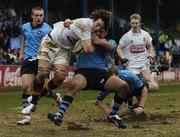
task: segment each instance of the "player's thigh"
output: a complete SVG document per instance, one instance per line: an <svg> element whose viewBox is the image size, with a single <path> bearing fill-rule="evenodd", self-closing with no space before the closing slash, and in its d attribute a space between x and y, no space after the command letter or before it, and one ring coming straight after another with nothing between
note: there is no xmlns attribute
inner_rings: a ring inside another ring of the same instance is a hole
<svg viewBox="0 0 180 137"><path fill-rule="evenodd" d="M70 56L70 51L65 50L61 49L60 49L55 58L53 63L54 65L55 73L55 77L59 78L60 79L65 79L66 75L67 76L69 68Z"/></svg>
<svg viewBox="0 0 180 137"><path fill-rule="evenodd" d="M52 63L46 60L39 59L38 62L38 68L47 68L51 69L52 67Z"/></svg>
<svg viewBox="0 0 180 137"><path fill-rule="evenodd" d="M141 70L141 75L145 80L149 81L153 80L150 78L152 78L150 70L148 68L144 69L142 72Z"/></svg>
<svg viewBox="0 0 180 137"><path fill-rule="evenodd" d="M41 82L45 80L45 78L48 78L50 73L51 67L52 69L52 64L49 62L45 60L41 60L41 58L38 62L38 73L36 77L36 80L41 81Z"/></svg>
<svg viewBox="0 0 180 137"><path fill-rule="evenodd" d="M68 66L61 64L55 64L54 67L54 80L59 81L60 82L64 80L68 74Z"/></svg>
<svg viewBox="0 0 180 137"><path fill-rule="evenodd" d="M117 92L121 90L123 90L123 91L128 89L128 87L127 83L118 77L116 76L110 76L106 82L104 86L104 89L108 91L113 91Z"/></svg>
<svg viewBox="0 0 180 137"><path fill-rule="evenodd" d="M23 92L30 91L32 91L33 87L33 85L35 78L35 74L23 74L22 77L22 86Z"/></svg>
<svg viewBox="0 0 180 137"><path fill-rule="evenodd" d="M57 47L54 41L47 36L46 35L43 39L39 48L38 58L39 62L38 63L38 67L45 68L51 68L54 61L59 51L59 47Z"/></svg>

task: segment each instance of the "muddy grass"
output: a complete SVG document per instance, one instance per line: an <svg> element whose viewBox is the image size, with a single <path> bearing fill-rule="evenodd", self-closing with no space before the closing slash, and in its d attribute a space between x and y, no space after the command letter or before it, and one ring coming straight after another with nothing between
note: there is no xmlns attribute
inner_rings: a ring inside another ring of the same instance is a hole
<svg viewBox="0 0 180 137"><path fill-rule="evenodd" d="M53 126L55 125L46 119L46 114L42 114L34 113L33 118L31 125L25 126L17 126L15 121L21 117L15 113L13 114L5 114L0 116L0 137L57 137L115 137L124 136L132 137L136 136L141 137L154 137L159 136L166 137L180 137L180 110L164 114L147 113L140 116L134 115L136 114L130 113L124 114L123 118L125 123L126 123L127 127L126 129L120 129L116 127L113 123L107 123L106 117L103 113L95 114L90 114L83 117L79 116L74 116L72 117L69 113L66 115L61 127Z"/></svg>
<svg viewBox="0 0 180 137"><path fill-rule="evenodd" d="M108 123L105 114L98 109L94 104L94 100L96 96L96 92L92 93L92 92L81 93L77 96L72 105L67 112L60 127L55 126L54 124L47 119L47 112L56 112L57 108L52 101L42 100L39 105L36 112L32 113L32 120L31 125L25 126L17 126L16 121L22 118L20 111L20 93L15 92L5 93L0 94L0 137L180 137L180 94L179 92L180 86L176 88L176 92L171 92L174 90L170 87L163 88L163 91L158 92L154 94L149 94L148 102L145 109L145 113L143 113L140 117L131 112L127 111L127 107L125 105L121 110L120 115L123 119L128 128L124 129L120 129L116 127L113 123ZM112 96L106 100L111 105Z"/></svg>

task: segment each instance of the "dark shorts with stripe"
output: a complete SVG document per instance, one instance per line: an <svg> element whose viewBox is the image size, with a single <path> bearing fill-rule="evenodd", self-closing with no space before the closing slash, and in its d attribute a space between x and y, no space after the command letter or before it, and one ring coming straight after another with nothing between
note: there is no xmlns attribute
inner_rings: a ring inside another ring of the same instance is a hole
<svg viewBox="0 0 180 137"><path fill-rule="evenodd" d="M21 70L20 71L21 75L26 74L35 74L35 76L38 72L38 61L39 60L35 59L27 58L29 59L25 59L22 63L21 66Z"/></svg>
<svg viewBox="0 0 180 137"><path fill-rule="evenodd" d="M78 69L75 73L76 75L79 74L83 75L85 78L87 82L87 85L84 90L104 90L104 86L107 80L111 75L105 70L103 70L95 68L91 68L89 69Z"/></svg>

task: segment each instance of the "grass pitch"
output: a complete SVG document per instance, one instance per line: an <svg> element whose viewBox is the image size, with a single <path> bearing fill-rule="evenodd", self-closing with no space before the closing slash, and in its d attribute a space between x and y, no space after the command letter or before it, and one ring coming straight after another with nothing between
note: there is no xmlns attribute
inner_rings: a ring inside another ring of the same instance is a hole
<svg viewBox="0 0 180 137"><path fill-rule="evenodd" d="M42 98L35 113L31 113L32 121L31 125L27 126L17 126L16 121L22 119L21 110L21 95L20 88L16 88L0 89L0 137L136 137L160 137L158 136L167 137L180 137L180 84L173 85L169 85L161 86L160 91L155 93L150 93L148 99L147 103L145 107L145 113L144 117L138 117L131 114L127 113L126 104L121 114L128 128L126 129L118 129L113 123L108 123L106 119L106 115L95 105L95 100L97 93L96 91L82 91L76 96L72 105L67 112L63 120L62 126L58 127L56 126L47 119L47 112L57 112L57 107L54 101L46 98ZM111 95L104 101L110 105L113 95ZM58 92L62 93L64 92L61 88Z"/></svg>

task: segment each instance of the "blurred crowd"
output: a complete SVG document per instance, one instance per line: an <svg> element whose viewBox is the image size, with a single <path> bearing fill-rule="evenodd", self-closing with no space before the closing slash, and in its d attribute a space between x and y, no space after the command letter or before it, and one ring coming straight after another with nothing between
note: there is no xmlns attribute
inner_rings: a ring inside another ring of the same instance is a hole
<svg viewBox="0 0 180 137"><path fill-rule="evenodd" d="M28 9L24 10L23 12L19 13L19 11L14 9L9 6L5 5L8 3L4 4L1 4L0 7L0 64L19 64L18 58L21 45L21 27L23 23L27 22L27 19L29 12L25 10L30 10ZM159 54L156 58L156 62L158 66L161 66L166 68L173 67L180 67L180 37L178 32L174 26L172 27L162 27L160 30L159 43L160 41L160 49ZM123 34L129 30L128 16L122 15L118 15L118 13L115 17L114 28L115 26L115 37L120 38ZM142 28L148 31L153 38L153 44L156 45L156 42L155 40L156 36L155 24L154 24L149 20L146 19L142 24ZM161 24L161 26L166 26L165 24Z"/></svg>
<svg viewBox="0 0 180 137"><path fill-rule="evenodd" d="M2 4L0 6L0 64L18 64L18 57L21 44L21 29L20 29L22 25L22 17L17 15L16 11L12 8L6 6Z"/></svg>

